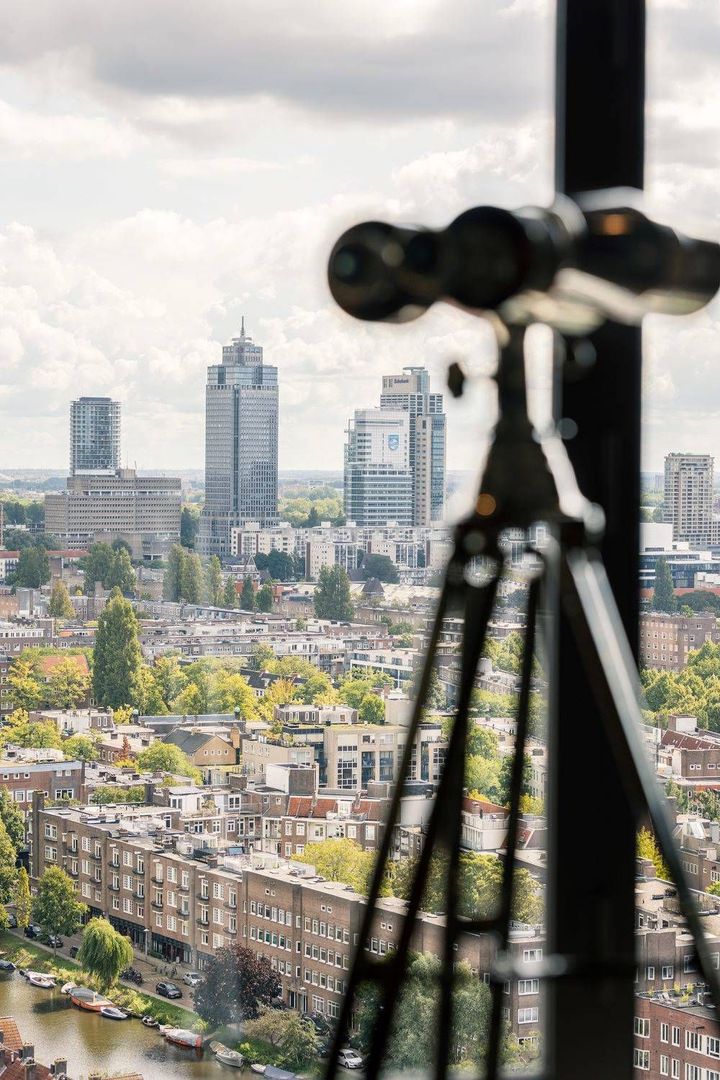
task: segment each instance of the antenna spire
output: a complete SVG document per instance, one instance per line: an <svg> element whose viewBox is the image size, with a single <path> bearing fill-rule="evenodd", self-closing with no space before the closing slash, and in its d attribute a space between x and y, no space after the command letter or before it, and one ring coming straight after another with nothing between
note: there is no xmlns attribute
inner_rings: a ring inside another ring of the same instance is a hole
<svg viewBox="0 0 720 1080"><path fill-rule="evenodd" d="M243 338L244 340L245 334L245 325L244 316L245 315L241 316L241 338Z"/></svg>

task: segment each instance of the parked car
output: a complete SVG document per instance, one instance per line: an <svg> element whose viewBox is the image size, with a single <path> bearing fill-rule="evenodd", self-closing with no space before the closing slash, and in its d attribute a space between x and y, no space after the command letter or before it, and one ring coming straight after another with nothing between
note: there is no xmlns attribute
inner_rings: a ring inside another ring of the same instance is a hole
<svg viewBox="0 0 720 1080"><path fill-rule="evenodd" d="M350 1048L346 1048L339 1051L338 1060L339 1065L348 1069L352 1069L361 1068L363 1064L363 1060L359 1054L354 1050Z"/></svg>
<svg viewBox="0 0 720 1080"><path fill-rule="evenodd" d="M194 988L198 986L202 980L201 974L194 972L189 972L183 975L183 982L192 988Z"/></svg>
<svg viewBox="0 0 720 1080"><path fill-rule="evenodd" d="M79 946L74 945L69 948L69 955L72 959L76 958L79 952Z"/></svg>
<svg viewBox="0 0 720 1080"><path fill-rule="evenodd" d="M13 912L7 912L7 926L10 928L17 928L17 915Z"/></svg>
<svg viewBox="0 0 720 1080"><path fill-rule="evenodd" d="M156 986L155 991L160 995L170 999L178 999L182 998L182 992L176 984L169 982L159 982Z"/></svg>
<svg viewBox="0 0 720 1080"><path fill-rule="evenodd" d="M29 923L24 930L24 934L27 938L34 939L39 939L43 933L42 927L36 924Z"/></svg>
<svg viewBox="0 0 720 1080"><path fill-rule="evenodd" d="M64 940L59 935L53 934L43 934L41 937L42 942L53 948L58 949L64 947Z"/></svg>
<svg viewBox="0 0 720 1080"><path fill-rule="evenodd" d="M311 1012L302 1014L302 1019L311 1022L319 1035L327 1035L330 1031L330 1027L323 1015L317 1012Z"/></svg>

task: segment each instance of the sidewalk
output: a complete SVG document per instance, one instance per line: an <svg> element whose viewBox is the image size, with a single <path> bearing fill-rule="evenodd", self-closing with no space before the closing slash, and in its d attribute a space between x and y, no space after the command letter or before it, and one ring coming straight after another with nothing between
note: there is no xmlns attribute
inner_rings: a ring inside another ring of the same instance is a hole
<svg viewBox="0 0 720 1080"><path fill-rule="evenodd" d="M141 987L129 980L120 979L119 983L127 988L134 989L161 1002L193 1010L194 990L182 982L183 975L192 969L186 965L171 965L136 953L132 966L141 972L144 981ZM154 992L154 986L161 981L170 981L178 985L184 996L180 999L169 999ZM82 934L63 937L64 947L55 951L58 959L74 962L68 952L72 946L80 947L82 940ZM25 944L44 951L53 956L54 951L51 947L35 939L27 939L22 930L15 928L8 928L6 932L13 935ZM175 977L169 973L176 967Z"/></svg>

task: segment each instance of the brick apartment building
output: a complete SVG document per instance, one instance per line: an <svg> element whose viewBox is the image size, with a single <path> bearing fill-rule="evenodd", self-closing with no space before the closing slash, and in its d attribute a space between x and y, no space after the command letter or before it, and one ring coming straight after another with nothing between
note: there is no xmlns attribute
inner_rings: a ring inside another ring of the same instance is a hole
<svg viewBox="0 0 720 1080"><path fill-rule="evenodd" d="M304 864L272 865L277 861L257 851L252 858L223 858L201 846L182 827L181 810L168 806L108 808L46 808L41 794L34 799L31 829L31 868L34 881L51 865L62 866L75 882L79 894L94 915L104 914L118 930L130 937L136 949L203 969L218 948L239 941L269 958L281 981L283 998L289 1006L335 1016L344 990L353 949L357 944L365 898L340 883L322 881ZM539 979L525 978L508 985L505 1015L518 1038L536 1041L539 1018ZM394 947L404 918L405 902L390 898L380 902L367 948L380 957ZM488 981L494 946L487 935L465 935L457 954ZM420 951L441 954L443 917L423 914L418 921L413 947ZM542 939L533 928L516 930L510 948L516 958L530 965L542 958Z"/></svg>
<svg viewBox="0 0 720 1080"><path fill-rule="evenodd" d="M41 793L48 799L68 799L84 801L86 795L85 778L85 763L79 760L71 761L64 760L58 751L19 750L7 752L0 760L0 786L6 790L18 806L26 813L30 810L35 792Z"/></svg>
<svg viewBox="0 0 720 1080"><path fill-rule="evenodd" d="M634 1043L634 1080L667 1077L674 1080L720 1080L720 1028L715 1009L702 1004L702 995L662 995L638 994L635 1000Z"/></svg>
<svg viewBox="0 0 720 1080"><path fill-rule="evenodd" d="M686 666L689 653L699 649L707 641L714 643L720 642L720 630L714 615L706 614L689 616L673 615L651 612L640 615L640 653L642 662L650 668L672 671L682 671Z"/></svg>

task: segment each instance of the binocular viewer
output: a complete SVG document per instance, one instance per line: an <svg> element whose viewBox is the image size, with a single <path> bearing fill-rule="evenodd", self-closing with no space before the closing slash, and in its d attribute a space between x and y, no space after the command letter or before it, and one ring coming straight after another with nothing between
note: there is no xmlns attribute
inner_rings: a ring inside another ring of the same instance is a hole
<svg viewBox="0 0 720 1080"><path fill-rule="evenodd" d="M417 229L370 221L351 227L336 242L329 260L328 279L333 298L346 313L363 320L402 322L416 317L440 299L476 313L496 312L507 325L542 321L568 333L584 333L608 318L633 324L649 313L685 314L702 308L720 288L720 244L691 238L653 220L637 205L642 193L623 189L559 197L549 209L528 207L515 212L488 206L470 208L443 230Z"/></svg>

